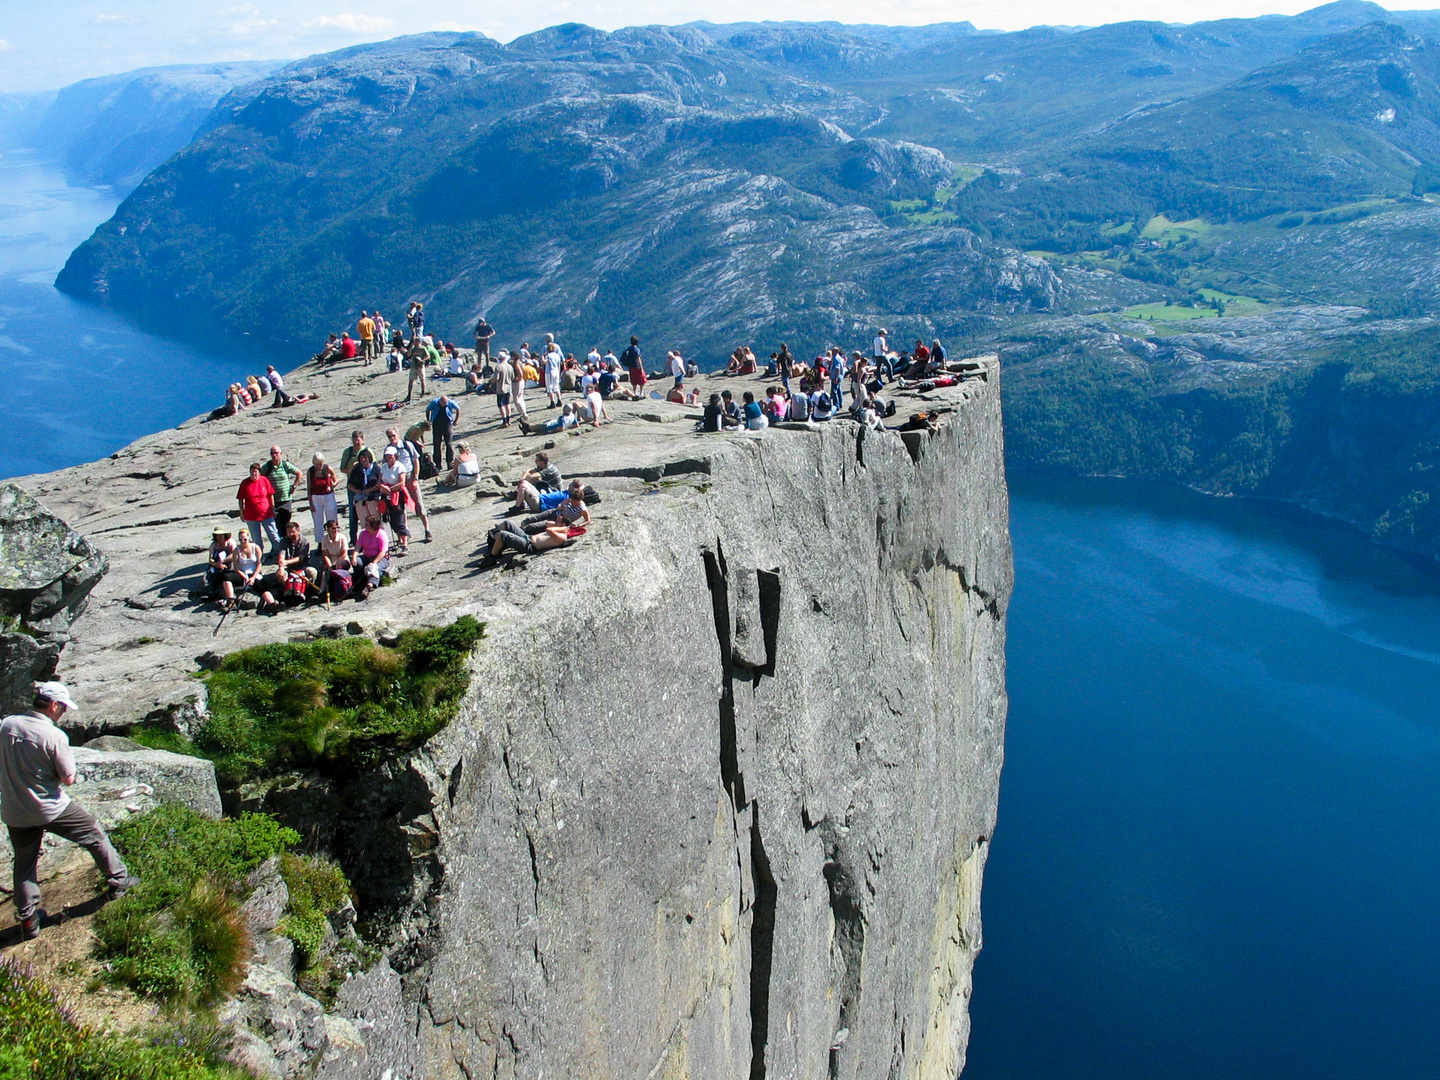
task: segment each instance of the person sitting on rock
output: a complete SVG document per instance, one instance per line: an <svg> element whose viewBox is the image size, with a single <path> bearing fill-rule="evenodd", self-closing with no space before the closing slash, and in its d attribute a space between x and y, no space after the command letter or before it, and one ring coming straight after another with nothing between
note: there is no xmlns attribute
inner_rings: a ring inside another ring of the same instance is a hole
<svg viewBox="0 0 1440 1080"><path fill-rule="evenodd" d="M738 404L734 400L732 392L728 389L721 391L721 404L726 420L726 427L740 427L743 423L743 418Z"/></svg>
<svg viewBox="0 0 1440 1080"><path fill-rule="evenodd" d="M207 569L205 575L205 584L207 592L213 597L221 594L221 579L229 572L231 559L236 547L230 530L223 526L216 526L212 533L212 542L209 549Z"/></svg>
<svg viewBox="0 0 1440 1080"><path fill-rule="evenodd" d="M261 580L261 610L266 611L279 610L280 600L291 590L290 579L297 575L302 575L309 561L310 545L301 535L300 521L293 519L286 525L286 535L277 551L276 569ZM300 592L300 599L304 598L303 588Z"/></svg>
<svg viewBox="0 0 1440 1080"><path fill-rule="evenodd" d="M366 522L357 539L355 565L364 575L365 581L356 594L358 600L365 601L372 591L380 586L383 575L390 565L388 540L381 526L382 520L378 513L372 513L367 518Z"/></svg>
<svg viewBox="0 0 1440 1080"><path fill-rule="evenodd" d="M548 454L542 451L535 455L535 468L524 473L517 484L514 505L514 509L528 509L532 512L540 510L540 497L542 493L560 491L564 483L560 470L551 461Z"/></svg>
<svg viewBox="0 0 1440 1080"><path fill-rule="evenodd" d="M353 581L352 566L345 537L340 530L338 520L330 519L325 523L325 535L320 544L321 573L317 585L318 595L329 601L339 602L349 595Z"/></svg>
<svg viewBox="0 0 1440 1080"><path fill-rule="evenodd" d="M787 403L787 414L790 421L803 422L809 420L810 406L810 396L803 390L803 383L801 389L797 392L788 394Z"/></svg>
<svg viewBox="0 0 1440 1080"><path fill-rule="evenodd" d="M226 606L232 608L238 606L239 596L247 590L255 588L261 577L262 553L258 545L254 543L249 533L242 532L231 558L227 573L220 578L220 585Z"/></svg>
<svg viewBox="0 0 1440 1080"><path fill-rule="evenodd" d="M742 409L746 427L750 430L760 430L768 427L768 422L761 405L757 403L752 392L746 391L743 396L744 403Z"/></svg>
<svg viewBox="0 0 1440 1080"><path fill-rule="evenodd" d="M684 388L682 375L675 383L666 394L666 401L673 403L685 404L687 400L687 394Z"/></svg>
<svg viewBox="0 0 1440 1080"><path fill-rule="evenodd" d="M456 487L466 487L473 486L478 482L479 472L479 461L467 441L461 441L456 444L457 454L453 465L447 477L447 482Z"/></svg>
<svg viewBox="0 0 1440 1080"><path fill-rule="evenodd" d="M827 421L832 418L834 407L833 398L822 386L814 391L810 397L810 419L819 422Z"/></svg>

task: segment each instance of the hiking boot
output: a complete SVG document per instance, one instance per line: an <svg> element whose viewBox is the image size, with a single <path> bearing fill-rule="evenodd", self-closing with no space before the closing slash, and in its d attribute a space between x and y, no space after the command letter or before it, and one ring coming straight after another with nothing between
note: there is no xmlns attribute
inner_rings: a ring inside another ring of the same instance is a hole
<svg viewBox="0 0 1440 1080"><path fill-rule="evenodd" d="M109 899L113 901L122 898L130 891L140 884L141 879L133 875L127 875L124 879L110 884L108 888Z"/></svg>
<svg viewBox="0 0 1440 1080"><path fill-rule="evenodd" d="M21 939L25 941L33 940L39 937L41 923L41 913L38 912L30 917L20 920Z"/></svg>
<svg viewBox="0 0 1440 1080"><path fill-rule="evenodd" d="M423 539L422 543L428 543L432 542L433 538L431 531L427 530Z"/></svg>

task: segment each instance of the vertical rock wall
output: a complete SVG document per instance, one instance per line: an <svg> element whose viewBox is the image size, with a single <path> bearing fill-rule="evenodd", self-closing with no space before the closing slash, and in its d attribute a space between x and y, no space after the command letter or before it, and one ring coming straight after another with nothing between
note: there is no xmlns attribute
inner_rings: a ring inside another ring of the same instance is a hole
<svg viewBox="0 0 1440 1080"><path fill-rule="evenodd" d="M979 885L995 811L1004 733L1004 613L1012 582L997 384L975 383L935 434L877 435L843 423L714 440L710 457L631 506L609 544L577 548L564 586L550 586L531 607L490 619L466 708L417 763L432 790L434 830L415 839L440 866L438 882L401 926L396 959L424 1077L953 1078L964 1064L971 965L979 943Z"/></svg>

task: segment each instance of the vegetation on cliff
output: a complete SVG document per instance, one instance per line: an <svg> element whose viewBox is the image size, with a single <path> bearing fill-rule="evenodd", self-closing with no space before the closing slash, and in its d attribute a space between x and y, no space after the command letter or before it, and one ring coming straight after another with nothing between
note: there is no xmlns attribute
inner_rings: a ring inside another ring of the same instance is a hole
<svg viewBox="0 0 1440 1080"><path fill-rule="evenodd" d="M153 1038L91 1030L80 1024L54 993L11 960L0 960L0 1078L7 1080L227 1080L243 1080L245 1073L221 1062L202 1038L199 1046L182 1031L156 1034Z"/></svg>
<svg viewBox="0 0 1440 1080"><path fill-rule="evenodd" d="M135 737L146 743L212 758L222 785L237 785L249 779L302 768L345 774L369 769L424 742L451 721L469 684L468 655L484 634L484 625L466 615L447 626L403 631L392 648L364 638L267 644L231 653L207 678L211 715L192 743L142 728Z"/></svg>

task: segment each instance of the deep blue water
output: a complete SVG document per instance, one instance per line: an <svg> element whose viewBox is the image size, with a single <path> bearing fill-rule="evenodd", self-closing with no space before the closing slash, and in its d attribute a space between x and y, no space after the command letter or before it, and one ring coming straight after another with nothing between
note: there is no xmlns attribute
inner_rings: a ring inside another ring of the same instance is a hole
<svg viewBox="0 0 1440 1080"><path fill-rule="evenodd" d="M1017 587L1009 618L1010 720L1000 814L984 885L985 947L976 965L969 1080L1072 1080L1421 1078L1440 1074L1440 716L1440 582L1431 571L1367 544L1360 536L1247 503L1216 501L1152 485L1016 479L1012 491ZM113 194L66 187L55 170L14 153L0 160L0 426L8 437L0 475L17 475L84 462L219 403L223 385L265 363L258 344L216 337L206 346L148 334L102 308L64 298L50 284L71 248L114 210Z"/></svg>
<svg viewBox="0 0 1440 1080"><path fill-rule="evenodd" d="M968 1080L1429 1077L1440 1075L1440 681L1440 583L1431 570L1374 547L1354 533L1251 503L1215 500L1146 484L1018 479L1011 484L1017 583L1008 623L1010 712L999 821L984 882L984 949L976 965Z"/></svg>
<svg viewBox="0 0 1440 1080"><path fill-rule="evenodd" d="M108 189L68 188L58 169L23 150L0 156L0 432L5 433L5 453L0 456L0 478L70 466L102 457L141 436L220 405L227 384L248 373L262 373L269 354L261 343L216 335L208 347L144 332L103 307L70 299L51 285L71 250L112 214L119 200Z"/></svg>

